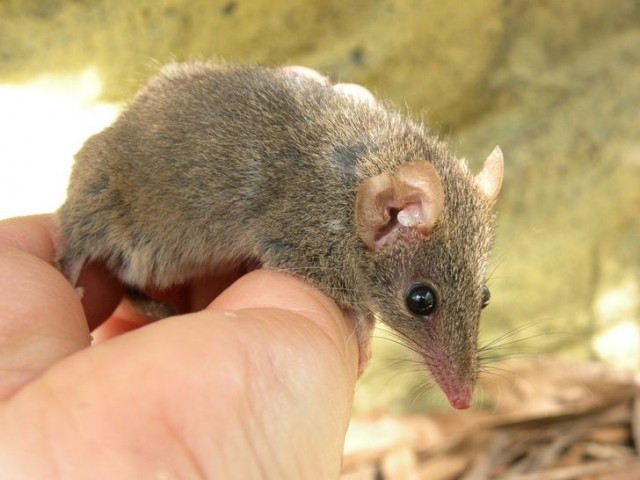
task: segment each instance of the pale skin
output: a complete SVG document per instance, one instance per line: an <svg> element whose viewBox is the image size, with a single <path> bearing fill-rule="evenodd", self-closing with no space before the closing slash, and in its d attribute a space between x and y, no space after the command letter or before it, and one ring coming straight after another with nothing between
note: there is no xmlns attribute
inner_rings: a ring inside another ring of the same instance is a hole
<svg viewBox="0 0 640 480"><path fill-rule="evenodd" d="M147 324L124 303L119 304L122 292L115 280L96 264L85 269L78 283L84 288L83 300L52 264L59 243L54 217L46 215L0 221L0 469L4 477L14 479L116 478L121 479L266 479L337 478L344 436L348 423L357 373L359 351L352 324L329 297L289 275L259 269L228 285L230 278L210 278L179 294L190 313Z"/></svg>

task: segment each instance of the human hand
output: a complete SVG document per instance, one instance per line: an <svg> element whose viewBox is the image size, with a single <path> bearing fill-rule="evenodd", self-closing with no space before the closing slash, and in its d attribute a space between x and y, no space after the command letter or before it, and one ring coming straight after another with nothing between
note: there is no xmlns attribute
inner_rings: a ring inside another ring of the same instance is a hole
<svg viewBox="0 0 640 480"><path fill-rule="evenodd" d="M271 271L255 270L236 281L203 310L166 319L132 330L139 318L124 302L111 314L122 295L116 281L95 265L86 269L79 281L85 291L83 301L52 264L56 248L56 224L52 215L11 219L0 222L0 470L3 478L54 479L97 478L130 479L245 479L260 478L289 479L336 478L339 472L344 434L349 420L358 361L358 348L352 324L330 299L298 279ZM223 284L214 279L195 290L190 299L193 308L200 306Z"/></svg>

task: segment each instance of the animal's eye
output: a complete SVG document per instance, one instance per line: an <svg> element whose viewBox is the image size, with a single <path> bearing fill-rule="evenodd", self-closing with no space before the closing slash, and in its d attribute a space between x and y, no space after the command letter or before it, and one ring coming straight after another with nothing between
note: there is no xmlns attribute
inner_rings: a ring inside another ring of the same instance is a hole
<svg viewBox="0 0 640 480"><path fill-rule="evenodd" d="M485 308L490 302L491 298L491 294L489 289L486 285L482 285L482 297L481 308Z"/></svg>
<svg viewBox="0 0 640 480"><path fill-rule="evenodd" d="M413 285L408 289L405 300L408 310L415 315L424 316L431 314L435 309L437 305L437 296L435 290L429 285L422 283Z"/></svg>

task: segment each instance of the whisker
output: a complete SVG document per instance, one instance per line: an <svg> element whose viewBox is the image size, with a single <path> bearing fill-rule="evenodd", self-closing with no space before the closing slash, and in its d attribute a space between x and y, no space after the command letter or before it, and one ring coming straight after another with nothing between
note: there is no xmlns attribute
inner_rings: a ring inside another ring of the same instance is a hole
<svg viewBox="0 0 640 480"><path fill-rule="evenodd" d="M490 348L506 339L511 337L536 325L535 323L531 322L526 324L525 324L508 331L497 337L480 348L479 347L479 351Z"/></svg>

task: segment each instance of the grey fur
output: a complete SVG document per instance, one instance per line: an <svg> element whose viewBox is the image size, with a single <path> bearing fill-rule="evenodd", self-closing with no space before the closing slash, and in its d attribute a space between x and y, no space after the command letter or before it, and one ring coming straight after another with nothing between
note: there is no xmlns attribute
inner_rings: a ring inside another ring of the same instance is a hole
<svg viewBox="0 0 640 480"><path fill-rule="evenodd" d="M150 81L113 125L88 140L77 155L66 202L60 211L66 248L59 264L73 283L83 263L94 259L102 261L132 288L165 287L188 280L218 265L258 259L267 268L279 269L304 277L364 319L374 314L403 336L423 357L438 380L472 384L476 374L476 349L482 285L493 238L494 221L490 204L475 186L473 176L449 153L445 145L422 126L381 105L363 102L335 92L323 83L283 73L279 68L170 64ZM444 214L428 239L407 228L395 244L377 253L368 250L356 233L353 220L357 186L365 179L415 159L427 159L440 175L445 194ZM427 281L438 291L439 310L428 318L418 318L406 311L404 293L414 283Z"/></svg>

